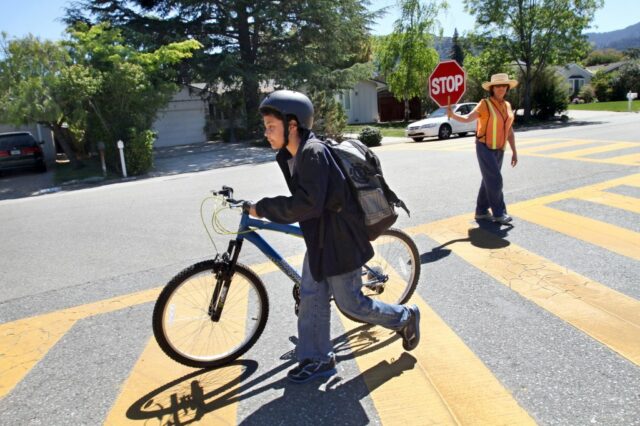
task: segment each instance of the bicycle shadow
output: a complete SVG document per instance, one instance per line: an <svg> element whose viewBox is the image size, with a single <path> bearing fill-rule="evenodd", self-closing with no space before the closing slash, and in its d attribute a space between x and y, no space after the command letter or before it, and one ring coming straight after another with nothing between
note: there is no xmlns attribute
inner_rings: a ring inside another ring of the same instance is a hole
<svg viewBox="0 0 640 426"><path fill-rule="evenodd" d="M510 230L514 228L512 224L502 225L498 223L490 222L482 220L475 220L479 227L468 229L468 238L463 238L451 240L434 248L429 252L424 253L420 255L420 260L422 264L432 263L440 260L450 255L452 250L445 247L460 242L468 242L473 246L478 248L491 250L504 248L509 246L510 242L506 238Z"/></svg>
<svg viewBox="0 0 640 426"><path fill-rule="evenodd" d="M361 424L369 423L368 417L358 402L381 384L415 366L416 359L405 353L391 364L384 361L344 383L338 374L325 381L314 381L304 385L291 384L286 378L260 385L273 377L293 367L296 361L291 350L279 357L284 362L256 377L252 377L258 371L258 362L251 360L239 360L218 369L201 369L176 379L146 394L133 403L126 412L127 419L142 421L156 419L167 425L185 425L197 422L223 408L274 390L284 390L284 394L279 398L270 402L253 413L245 420L251 423L272 424L275 416L279 423L308 423L310 418L325 410L318 410L318 406L329 404L340 412L347 413ZM362 325L343 334L334 340L334 348L338 361L343 361L367 354L390 344L399 338L396 333L388 330L381 332L371 332L374 326ZM368 375L369 387L362 380L363 374Z"/></svg>

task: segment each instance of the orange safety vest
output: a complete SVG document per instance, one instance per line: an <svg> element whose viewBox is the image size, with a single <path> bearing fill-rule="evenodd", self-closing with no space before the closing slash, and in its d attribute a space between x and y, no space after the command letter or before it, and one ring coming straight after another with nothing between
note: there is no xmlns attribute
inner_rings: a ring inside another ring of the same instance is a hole
<svg viewBox="0 0 640 426"><path fill-rule="evenodd" d="M500 108L495 105L489 98L483 100L489 112L489 116L486 124L484 128L485 132L484 134L478 137L478 139L484 142L490 150L504 149L510 130L514 120L514 115L510 103L505 101L507 112L506 118ZM482 126L480 120L477 121L477 133L479 134Z"/></svg>

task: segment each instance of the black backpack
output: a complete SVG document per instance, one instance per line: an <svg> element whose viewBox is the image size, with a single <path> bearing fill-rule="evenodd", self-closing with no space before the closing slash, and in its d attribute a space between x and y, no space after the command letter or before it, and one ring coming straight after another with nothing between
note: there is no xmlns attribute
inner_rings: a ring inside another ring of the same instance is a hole
<svg viewBox="0 0 640 426"><path fill-rule="evenodd" d="M410 213L404 202L400 200L387 184L383 176L379 159L367 146L358 140L350 139L340 143L329 139L322 141L329 149L333 157L347 179L353 194L363 214L365 227L370 241L374 240L393 225L397 219L398 215L395 210L396 206L402 208L409 216Z"/></svg>

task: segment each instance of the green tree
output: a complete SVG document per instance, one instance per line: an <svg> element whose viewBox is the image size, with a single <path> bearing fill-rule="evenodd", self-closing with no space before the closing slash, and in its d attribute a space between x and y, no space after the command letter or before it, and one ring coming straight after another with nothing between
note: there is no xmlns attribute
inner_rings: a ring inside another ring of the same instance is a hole
<svg viewBox="0 0 640 426"><path fill-rule="evenodd" d="M335 70L351 70L355 64L368 62L370 50L368 29L377 13L368 12L368 1L350 0L309 0L304 2L260 0L221 0L213 2L185 0L81 0L67 11L67 22L109 22L123 30L124 37L136 47L155 47L189 37L199 41L204 46L182 70L184 79L199 78L215 87L221 82L230 87L240 86L243 102L243 114L249 128L258 129L259 117L257 110L260 101L259 84L270 80L285 87L312 86L328 90L346 87L345 74Z"/></svg>
<svg viewBox="0 0 640 426"><path fill-rule="evenodd" d="M375 48L376 59L389 87L395 98L404 103L404 119L408 122L410 113L409 100L414 97L422 95L426 89L426 80L439 61L439 55L433 47L433 38L431 34L436 24L436 17L441 7L433 3L422 3L418 0L400 0L401 16L394 24L394 31L389 35L380 39L378 44Z"/></svg>
<svg viewBox="0 0 640 426"><path fill-rule="evenodd" d="M40 40L30 35L24 38L10 40L4 32L0 41L0 121L17 125L35 123L40 123L51 129L73 166L78 167L82 166L73 149L78 147L79 129L84 129L86 122L85 101L98 90L99 81L92 76L90 71L77 64L73 64L70 54L60 43Z"/></svg>
<svg viewBox="0 0 640 426"><path fill-rule="evenodd" d="M624 54L615 49L603 49L599 50L592 50L584 61L584 66L589 66L603 64L607 64L620 61L624 58Z"/></svg>
<svg viewBox="0 0 640 426"><path fill-rule="evenodd" d="M640 62L637 61L623 65L614 75L611 81L612 96L613 100L627 100L627 93L630 91L636 93L640 91Z"/></svg>
<svg viewBox="0 0 640 426"><path fill-rule="evenodd" d="M549 67L538 74L532 85L532 110L538 119L546 120L553 117L556 113L560 113L566 110L568 106L568 95L570 92L570 87L565 78L556 72L553 68Z"/></svg>
<svg viewBox="0 0 640 426"><path fill-rule="evenodd" d="M590 83L594 90L596 97L599 102L604 102L608 101L613 100L613 94L612 83L614 75L611 73L606 73L599 70L592 78Z"/></svg>
<svg viewBox="0 0 640 426"><path fill-rule="evenodd" d="M459 39L459 35L456 27L452 38L452 46L451 50L449 54L449 58L457 61L460 66L463 66L465 57L464 51Z"/></svg>
<svg viewBox="0 0 640 426"><path fill-rule="evenodd" d="M467 79L464 99L468 101L476 102L486 96L487 92L481 86L483 82L489 81L492 74L508 72L507 73L512 74L509 70L508 59L505 54L499 55L494 54L503 52L493 52L489 50L485 50L476 55L468 54L465 60L465 70Z"/></svg>
<svg viewBox="0 0 640 426"><path fill-rule="evenodd" d="M75 167L81 164L75 153L87 152L87 145L105 141L109 163L118 168L116 141L120 139L126 142L127 161L132 174L140 174L150 167L151 153L149 131L157 112L178 88L172 80L173 75L172 66L189 57L200 45L194 40L166 45L151 52L143 52L124 44L118 30L110 29L106 24L89 27L84 23L69 30L70 38L62 42L41 41L31 36L21 39L9 40L3 35L0 46L0 120L17 124L39 122L49 127ZM135 158L142 155L147 158Z"/></svg>
<svg viewBox="0 0 640 426"><path fill-rule="evenodd" d="M530 119L532 106L531 91L532 81L543 72L548 65L561 64L580 59L588 51L589 45L582 31L589 27L595 12L603 4L603 0L494 0L490 1L480 0L464 0L466 8L475 17L478 30L477 34L486 41L485 48L491 51L506 53L511 61L521 69L524 118Z"/></svg>
<svg viewBox="0 0 640 426"><path fill-rule="evenodd" d="M174 66L192 55L192 52L200 47L199 43L193 40L169 44L148 52L141 51L126 44L119 30L111 28L108 24L101 24L90 27L85 24L78 24L70 30L71 40L64 42L75 61L89 69L100 82L100 88L86 100L89 113L87 119L87 141L94 143L101 141L105 143L108 162L115 167L119 167L117 145L118 140L124 140L128 172L138 174L146 172L150 166L151 150L148 137L141 134L151 129L158 110L166 105L177 89ZM141 155L148 157L142 160L131 157ZM142 167L129 166L130 161L136 164Z"/></svg>
<svg viewBox="0 0 640 426"><path fill-rule="evenodd" d="M625 57L631 60L636 60L640 59L640 48L635 47L637 48L631 48L625 49L623 53Z"/></svg>

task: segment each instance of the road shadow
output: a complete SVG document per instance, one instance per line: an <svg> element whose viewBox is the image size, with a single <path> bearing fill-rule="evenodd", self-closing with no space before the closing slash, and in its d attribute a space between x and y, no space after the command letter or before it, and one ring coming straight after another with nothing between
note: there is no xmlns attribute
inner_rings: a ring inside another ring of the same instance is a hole
<svg viewBox="0 0 640 426"><path fill-rule="evenodd" d="M259 365L255 360L240 360L219 368L198 370L167 383L141 397L128 408L126 415L128 419L142 421L159 420L166 425L186 425L202 421L216 422L218 418L215 412L229 405L254 398L275 390L284 391L283 395L261 407L246 418L241 424L306 424L320 414L327 414L327 421L335 422L335 414L340 412L341 424L368 424L370 420L359 401L385 382L413 368L416 362L415 358L405 353L391 363L384 361L357 376L344 381L340 373L325 380L316 380L303 385L291 384L285 377L272 383L271 378L293 367L296 362L293 349L280 356L281 363L256 377ZM333 340L337 361L350 360L377 350L394 342L399 338L396 332L368 325L361 325L345 333ZM367 384L363 379L362 375L367 375ZM324 421L314 421L314 424L322 424Z"/></svg>
<svg viewBox="0 0 640 426"><path fill-rule="evenodd" d="M230 143L217 142L185 146L167 147L154 150L154 169L148 173L148 177L164 176L203 171L249 164L257 164L274 161L275 154L271 147L252 144L246 142Z"/></svg>
<svg viewBox="0 0 640 426"><path fill-rule="evenodd" d="M477 220L478 227L468 229L468 238L463 238L451 240L434 248L429 252L420 254L420 260L422 264L432 263L442 259L450 255L452 250L445 247L461 242L468 242L475 247L492 250L504 248L509 246L510 242L504 238L508 237L508 233L514 226L510 224L506 225L482 220Z"/></svg>

